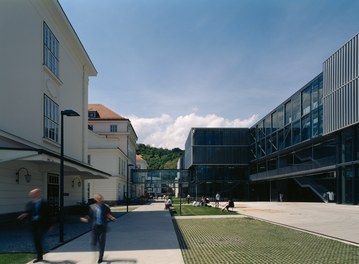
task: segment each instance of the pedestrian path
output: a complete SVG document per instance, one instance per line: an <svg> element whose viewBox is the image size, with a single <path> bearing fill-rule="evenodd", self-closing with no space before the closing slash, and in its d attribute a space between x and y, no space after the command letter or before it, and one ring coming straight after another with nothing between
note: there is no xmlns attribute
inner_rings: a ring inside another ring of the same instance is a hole
<svg viewBox="0 0 359 264"><path fill-rule="evenodd" d="M126 264L164 264L173 263L180 264L184 263L174 227L172 223L172 218L168 210L164 210L164 204L159 202L141 206L127 214L121 217L115 222L109 223L109 229L107 236L104 258L102 263L111 264L117 263ZM97 263L98 257L98 252L92 251L89 241L91 233L88 233L44 255L44 263L61 264L86 264Z"/></svg>
<svg viewBox="0 0 359 264"><path fill-rule="evenodd" d="M342 241L354 244L359 246L359 230L358 226L359 220L359 207L356 205L343 205L332 203L308 203L286 202L236 202L236 206L235 210L241 214L263 220L287 226Z"/></svg>

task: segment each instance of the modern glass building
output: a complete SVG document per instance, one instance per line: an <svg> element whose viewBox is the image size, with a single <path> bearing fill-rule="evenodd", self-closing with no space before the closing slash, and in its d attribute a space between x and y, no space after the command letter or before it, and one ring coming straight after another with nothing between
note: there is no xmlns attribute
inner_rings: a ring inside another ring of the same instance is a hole
<svg viewBox="0 0 359 264"><path fill-rule="evenodd" d="M262 119L250 128L251 144L251 160L249 178L251 182L251 193L256 199L265 200L277 200L279 192L283 194L286 200L304 200L308 201L325 200L327 192L335 192L336 185L335 180L336 155L337 149L335 136L323 136L323 74L320 74Z"/></svg>
<svg viewBox="0 0 359 264"><path fill-rule="evenodd" d="M187 192L193 197L199 197L203 196L210 197L214 197L218 191L224 197L234 197L244 199L247 195L248 186L249 144L249 128L192 128L186 142L184 163L184 167L190 171L190 182Z"/></svg>
<svg viewBox="0 0 359 264"><path fill-rule="evenodd" d="M280 192L284 195L284 200L291 201L318 201L357 204L359 199L359 92L358 88L359 66L359 38L357 34L326 60L323 64L323 72L318 75L249 129L232 130L231 138L241 139L237 152L229 153L213 152L211 148L221 149L229 146L217 139L215 146L208 138L213 133L212 128L192 129L186 144L185 159L186 168L196 175L200 175L201 182L214 182L222 173L215 172L220 168L226 176L218 180L222 183L213 188L203 188L212 192L219 190L223 193L228 193L239 199L247 198L251 200L277 200ZM224 128L213 130L220 134L227 135ZM239 170L232 174L228 174L233 165ZM227 180L238 185L226 184ZM212 165L211 158L216 161Z"/></svg>

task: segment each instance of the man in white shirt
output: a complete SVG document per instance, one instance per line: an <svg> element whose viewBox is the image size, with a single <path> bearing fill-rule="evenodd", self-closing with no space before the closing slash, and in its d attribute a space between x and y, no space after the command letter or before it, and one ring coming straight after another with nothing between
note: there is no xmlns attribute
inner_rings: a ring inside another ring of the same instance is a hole
<svg viewBox="0 0 359 264"><path fill-rule="evenodd" d="M219 208L217 207L219 207L220 195L218 192L215 197L215 207Z"/></svg>
<svg viewBox="0 0 359 264"><path fill-rule="evenodd" d="M165 209L169 209L172 205L172 201L170 197L169 197L167 201L165 203Z"/></svg>

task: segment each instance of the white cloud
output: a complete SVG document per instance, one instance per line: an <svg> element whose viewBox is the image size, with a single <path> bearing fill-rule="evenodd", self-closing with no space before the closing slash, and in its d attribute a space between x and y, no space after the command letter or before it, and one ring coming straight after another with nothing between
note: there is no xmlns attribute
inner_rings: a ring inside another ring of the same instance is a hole
<svg viewBox="0 0 359 264"><path fill-rule="evenodd" d="M253 115L246 119L237 119L229 120L214 114L209 114L205 116L200 116L193 113L186 115L174 118L167 114L163 114L159 117L151 118L143 118L135 116L129 117L138 137L138 142L143 144L170 149L178 147L183 149L189 132L192 127L249 127L255 123L258 119L257 115Z"/></svg>

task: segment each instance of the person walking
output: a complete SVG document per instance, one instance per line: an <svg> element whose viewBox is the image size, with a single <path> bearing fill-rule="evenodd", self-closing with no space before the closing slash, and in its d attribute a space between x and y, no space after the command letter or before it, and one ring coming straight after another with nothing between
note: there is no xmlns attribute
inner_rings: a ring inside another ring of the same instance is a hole
<svg viewBox="0 0 359 264"><path fill-rule="evenodd" d="M92 232L91 245L96 248L97 242L99 245L99 254L98 263L102 263L104 254L106 240L107 226L108 220L112 221L116 221L116 218L112 214L110 207L104 203L104 199L101 194L97 194L94 196L95 204L90 205L90 211L88 216L80 218L81 221L87 223L88 223L91 218L93 227Z"/></svg>
<svg viewBox="0 0 359 264"><path fill-rule="evenodd" d="M26 218L30 218L32 230L32 234L37 256L33 263L37 263L38 262L43 261L43 238L47 230L51 225L49 213L49 208L47 203L41 196L41 191L38 187L28 192L31 199L26 205L25 212L18 216L18 220L22 220Z"/></svg>
<svg viewBox="0 0 359 264"><path fill-rule="evenodd" d="M215 197L215 207L218 208L219 206L220 199L220 195L218 192Z"/></svg>
<svg viewBox="0 0 359 264"><path fill-rule="evenodd" d="M190 202L190 198L191 198L189 193L188 195L187 193L187 204L191 203Z"/></svg>

